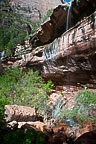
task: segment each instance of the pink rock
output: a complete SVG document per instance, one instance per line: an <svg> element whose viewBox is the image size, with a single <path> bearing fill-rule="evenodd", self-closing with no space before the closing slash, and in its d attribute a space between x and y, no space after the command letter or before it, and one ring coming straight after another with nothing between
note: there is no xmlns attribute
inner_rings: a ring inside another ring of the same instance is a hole
<svg viewBox="0 0 96 144"><path fill-rule="evenodd" d="M38 116L37 116L35 108L28 107L26 106L12 105L5 105L5 118L6 122L15 121L26 121L24 122L29 121L36 121L38 118Z"/></svg>

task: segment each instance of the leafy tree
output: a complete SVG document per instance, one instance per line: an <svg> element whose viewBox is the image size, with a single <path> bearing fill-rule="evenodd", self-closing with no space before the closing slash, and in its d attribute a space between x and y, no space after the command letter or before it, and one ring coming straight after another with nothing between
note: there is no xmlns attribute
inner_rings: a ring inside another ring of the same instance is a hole
<svg viewBox="0 0 96 144"><path fill-rule="evenodd" d="M10 141L10 144L16 143L25 144L32 144L30 143L39 144L44 144L45 142L45 136L44 134L40 132L36 132L35 130L30 130L26 132L25 132L22 130L17 130L13 132L8 132L5 130L4 132L4 106L7 104L17 104L29 106L38 108L38 112L44 114L46 111L46 105L48 102L48 93L54 85L53 84L50 80L46 85L44 82L41 76L40 77L38 72L33 72L32 68L31 70L30 68L27 72L23 72L21 68L15 67L17 68L9 68L1 75L0 76L0 143L5 144L9 143Z"/></svg>
<svg viewBox="0 0 96 144"><path fill-rule="evenodd" d="M11 6L7 0L4 0L2 4L2 2L0 2L0 51L6 50L9 49L14 49L18 43L21 44L23 43L26 38L26 37L28 34L27 26L30 24L32 25L32 22L29 21L24 19L18 12L16 8L16 6Z"/></svg>
<svg viewBox="0 0 96 144"><path fill-rule="evenodd" d="M4 1L3 5L1 2L0 5L0 51L5 50L3 49L8 49L12 48L11 49L15 47L17 44L18 43L22 43L26 35L26 32L24 30L24 25L22 28L22 21L20 21L20 15L15 12L8 3L8 1Z"/></svg>
<svg viewBox="0 0 96 144"><path fill-rule="evenodd" d="M37 71L35 72L34 73L32 69L29 69L27 73L23 72L21 68L15 67L17 68L10 68L0 76L0 99L5 98L9 100L11 104L30 105L28 106L35 107L39 110L37 111L43 114L46 110L46 105L48 102L48 95L50 91L54 86L52 82L53 81L48 81L48 83L44 83L43 79L42 78Z"/></svg>

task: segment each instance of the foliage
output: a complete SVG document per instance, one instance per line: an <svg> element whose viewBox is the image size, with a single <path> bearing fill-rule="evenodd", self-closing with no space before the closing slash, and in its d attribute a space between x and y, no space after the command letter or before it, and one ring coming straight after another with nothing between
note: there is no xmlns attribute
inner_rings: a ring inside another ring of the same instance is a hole
<svg viewBox="0 0 96 144"><path fill-rule="evenodd" d="M4 106L8 104L10 104L7 98L2 96L0 96L0 131L1 131L4 125L4 118L3 120L4 116Z"/></svg>
<svg viewBox="0 0 96 144"><path fill-rule="evenodd" d="M27 73L23 72L20 68L16 67L17 68L9 68L4 74L0 76L0 98L5 97L9 100L11 104L18 104L27 105L29 106L38 108L39 112L43 112L42 113L45 111L46 105L48 101L48 95L47 91L51 90L51 89L53 86L52 82L50 80L46 85L43 80L39 74L38 72L33 72L32 68L31 70L30 68Z"/></svg>
<svg viewBox="0 0 96 144"><path fill-rule="evenodd" d="M96 93L88 90L86 88L83 92L79 92L77 96L76 94L76 101L78 105L83 104L85 108L86 107L87 107L91 104L96 104Z"/></svg>
<svg viewBox="0 0 96 144"><path fill-rule="evenodd" d="M42 18L41 22L33 22L29 20L24 18L24 17L19 14L19 10L26 11L26 9L21 9L23 8L18 5L13 5L13 6L9 4L10 3L6 0L4 0L4 4L0 3L0 51L12 49L6 53L8 53L7 56L13 56L15 52L15 48L17 45L18 44L23 44L25 40L30 38L40 25L42 21L44 21L52 14L53 10L53 9L48 10L47 14ZM29 12L29 7L28 10ZM30 32L30 36L29 34Z"/></svg>
<svg viewBox="0 0 96 144"><path fill-rule="evenodd" d="M8 49L14 49L18 43L21 44L27 39L29 38L28 35L28 33L27 26L32 25L32 30L29 32L32 34L35 32L39 25L38 24L38 23L31 22L30 20L24 19L24 17L22 17L19 13L19 11L18 11L16 6L13 6L9 4L7 0L5 0L3 4L1 2L0 5L0 51L2 51ZM12 52L11 53L12 55Z"/></svg>
<svg viewBox="0 0 96 144"><path fill-rule="evenodd" d="M74 106L72 110L66 110L62 111L61 116L61 117L66 116L69 118L77 118L80 122L84 122L84 121L89 119L94 120L95 118L94 116L90 116L88 112L88 111L93 109L94 104L96 104L96 92L94 92L90 91L86 89L84 90L83 91L78 93L75 98L75 102L76 104Z"/></svg>
<svg viewBox="0 0 96 144"><path fill-rule="evenodd" d="M0 126L3 127L4 121L3 117L4 119L4 107L6 104L10 104L13 103L9 100L11 100L11 96L13 91L15 87L15 83L20 79L21 75L21 70L20 70L16 68L15 71L14 71L10 69L9 69L2 75L0 75Z"/></svg>
<svg viewBox="0 0 96 144"><path fill-rule="evenodd" d="M53 87L54 89L54 85L52 81L50 79L47 84L46 83L44 87L45 87L47 93L49 93L50 92Z"/></svg>
<svg viewBox="0 0 96 144"><path fill-rule="evenodd" d="M24 132L24 130L20 129L22 130L17 129L19 130L9 132L8 134L8 132L4 134L2 132L0 135L0 142L4 144L9 144L7 143L14 144L18 144L16 143L21 144L45 144L45 135L41 132L37 132L33 129L26 131L28 132Z"/></svg>
<svg viewBox="0 0 96 144"><path fill-rule="evenodd" d="M95 120L95 118L91 116L90 116L84 112L83 111L79 113L77 108L73 108L70 112L70 110L66 110L61 112L61 117L67 116L65 117L70 118L76 119L78 122L82 123L89 119L91 120Z"/></svg>
<svg viewBox="0 0 96 144"><path fill-rule="evenodd" d="M22 43L25 39L26 35L25 26L23 22L21 21L20 16L15 10L13 11L11 7L8 2L9 1L3 1L6 3L3 3L3 6L1 2L0 4L0 51L5 50L3 49L8 49L12 48L11 49L15 47L18 43Z"/></svg>
<svg viewBox="0 0 96 144"><path fill-rule="evenodd" d="M43 22L47 20L47 18L51 16L53 12L53 9L52 8L48 10L47 13L43 18Z"/></svg>

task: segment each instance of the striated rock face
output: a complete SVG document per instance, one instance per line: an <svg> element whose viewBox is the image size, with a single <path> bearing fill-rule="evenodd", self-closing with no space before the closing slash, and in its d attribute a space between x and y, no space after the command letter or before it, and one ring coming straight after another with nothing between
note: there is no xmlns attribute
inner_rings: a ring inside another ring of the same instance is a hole
<svg viewBox="0 0 96 144"><path fill-rule="evenodd" d="M66 22L67 14L68 6L59 6L55 9L54 9L53 13L50 18L50 20L43 24L41 26L36 33L37 34L35 34L31 37L30 38L30 43L32 44L32 48L42 45L52 42L55 38L61 35L65 30L66 26Z"/></svg>
<svg viewBox="0 0 96 144"><path fill-rule="evenodd" d="M54 8L62 3L61 2L60 0L45 0L47 1L43 0L25 0L27 1L21 0L10 0L10 3L14 5L14 4L18 5L22 8L26 9L26 10L25 12L21 10L20 11L21 15L22 15L27 18L31 20L37 22L35 21L39 21L42 17L44 17L45 14L46 16L47 11L52 8Z"/></svg>
<svg viewBox="0 0 96 144"><path fill-rule="evenodd" d="M96 84L96 10L95 12L96 5L95 0L80 0L78 5L76 4L76 0L73 1L71 15L72 27L68 30L66 32L66 23L68 8L69 7L65 5L61 6L58 6L53 12L52 16L50 17L50 21L48 21L42 25L38 31L30 39L29 43L33 44L31 49L33 48L37 48L28 54L24 54L24 56L20 58L17 58L13 65L17 65L31 67L35 70L38 70L46 80L52 79L50 80L54 81L57 84L62 84L60 83L66 84L87 83L91 83ZM43 45L45 46L40 47L38 46ZM11 59L10 62L8 63L11 63Z"/></svg>
<svg viewBox="0 0 96 144"><path fill-rule="evenodd" d="M36 55L34 54L32 59L31 62L29 62L33 68L39 70L44 78L47 80L50 79L59 84L60 84L60 82L64 84L64 83L68 84L69 83L73 83L75 84L79 82L82 83L95 83L96 85L96 21L95 16L96 18L96 12L93 13L93 14L88 17L85 18L81 21L76 24L76 25L66 32L59 38L55 39L55 41L50 44L45 46L45 48L42 53L40 57L39 54L39 49L38 51L38 55L36 50Z"/></svg>
<svg viewBox="0 0 96 144"><path fill-rule="evenodd" d="M86 17L93 13L96 9L96 5L95 0L90 1L92 0L86 1L88 0L79 0L78 4L76 0L74 0L70 6L64 2L66 4L60 5L56 8L54 10L50 18L50 20L41 25L41 26L35 34L31 37L30 38L30 43L32 44L32 48L36 48L35 47L43 45L48 44L54 40L56 38L60 37L62 33L63 34L66 30L67 29L68 29L73 26L79 21L85 17ZM68 25L67 23L68 21Z"/></svg>

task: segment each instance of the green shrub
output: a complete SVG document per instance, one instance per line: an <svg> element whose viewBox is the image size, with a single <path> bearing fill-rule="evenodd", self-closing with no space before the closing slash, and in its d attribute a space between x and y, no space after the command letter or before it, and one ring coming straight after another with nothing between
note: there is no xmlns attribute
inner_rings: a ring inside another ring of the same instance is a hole
<svg viewBox="0 0 96 144"><path fill-rule="evenodd" d="M78 105L83 104L85 108L86 107L87 107L91 104L96 104L96 93L88 90L87 89L83 91L78 93L78 95L76 95L76 101Z"/></svg>
<svg viewBox="0 0 96 144"><path fill-rule="evenodd" d="M0 126L3 127L4 123L4 118L3 120L4 116L4 106L8 104L12 104L13 103L12 100L12 96L15 89L15 87L16 83L20 80L22 71L20 69L16 68L14 70L12 69L8 69L4 74L0 75Z"/></svg>
<svg viewBox="0 0 96 144"><path fill-rule="evenodd" d="M25 39L27 35L26 31L25 30L26 27L25 26L20 19L18 15L19 15L12 11L10 12L2 12L3 10L0 13L1 22L0 29L0 51L6 50L7 49L11 49L15 48L18 43L23 43L23 42Z"/></svg>
<svg viewBox="0 0 96 144"><path fill-rule="evenodd" d="M29 38L28 33L27 27L28 25L32 25L32 29L30 33L33 34L39 26L38 23L35 23L31 21L26 19L19 14L19 12L21 9L21 8L20 6L18 11L18 6L15 5L15 6L10 5L8 1L6 0L4 0L4 4L0 3L0 51L7 50L9 49L14 50L14 48L18 45L16 44L20 44L24 43L25 40ZM10 55L11 57L13 53L10 50Z"/></svg>
<svg viewBox="0 0 96 144"><path fill-rule="evenodd" d="M13 104L25 105L38 108L39 112L43 113L45 111L46 105L48 102L48 93L47 93L53 86L53 84L50 80L46 85L44 82L41 76L40 77L38 72L33 72L32 68L31 70L30 68L27 73L24 73L20 68L16 67L17 68L10 68L0 76L0 98L4 97L8 99L12 105Z"/></svg>
<svg viewBox="0 0 96 144"><path fill-rule="evenodd" d="M46 83L48 84L44 84L46 85L44 86L47 93L49 93L50 92L53 87L54 89L54 85L52 81L50 80Z"/></svg>
<svg viewBox="0 0 96 144"><path fill-rule="evenodd" d="M2 131L2 129L4 126L4 107L5 105L10 104L10 103L6 97L2 96L0 96L0 131Z"/></svg>
<svg viewBox="0 0 96 144"><path fill-rule="evenodd" d="M26 105L34 107L39 108L39 112L41 112L41 113L46 111L46 105L48 101L48 96L46 92L46 91L50 86L48 83L48 85L44 83L43 79L40 77L38 72L33 72L32 68L28 70L27 73L23 72L21 68L15 67L17 68L10 68L5 71L1 76L0 74L0 143L3 144L8 144L10 141L10 144L32 144L44 144L45 142L45 135L41 132L37 132L34 130L30 130L25 133L23 130L17 130L14 132L5 132L3 133L4 119L4 106L7 104L17 104ZM47 89L46 88L47 86Z"/></svg>
<svg viewBox="0 0 96 144"><path fill-rule="evenodd" d="M83 91L78 93L75 97L75 104L73 109L71 110L66 110L62 111L61 116L62 117L67 116L69 118L76 118L81 122L83 122L89 119L94 120L96 119L94 116L90 116L88 112L89 112L90 108L92 111L93 107L91 107L95 104L96 104L96 92L94 92L90 91L86 89L84 90ZM90 106L91 104L92 106Z"/></svg>

